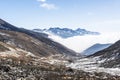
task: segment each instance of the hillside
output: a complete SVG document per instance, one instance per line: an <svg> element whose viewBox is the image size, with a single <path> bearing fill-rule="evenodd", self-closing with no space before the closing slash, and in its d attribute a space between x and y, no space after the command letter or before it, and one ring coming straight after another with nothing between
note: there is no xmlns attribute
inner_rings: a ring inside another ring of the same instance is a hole
<svg viewBox="0 0 120 80"><path fill-rule="evenodd" d="M44 47L41 45L40 49L47 49L45 50L47 51L42 50L41 53L39 49L39 51L38 52L43 55L47 55L50 50L51 55L52 54L61 54L74 56L77 54L75 52L69 49L58 43L51 40L52 39L47 38L47 34L34 32L32 31L21 28L18 28L12 25L1 19L0 20L0 29L3 30L12 31L16 31L12 33L14 34L16 32L24 33L28 35L33 38L34 38L43 44L45 47ZM38 47L33 47L35 46L31 47L31 49L28 49L32 51L32 49L37 48L38 50ZM43 51L45 52L42 52Z"/></svg>
<svg viewBox="0 0 120 80"><path fill-rule="evenodd" d="M0 41L15 47L22 49L35 54L39 56L48 56L56 54L61 54L55 50L51 47L46 46L46 44L28 35L23 33L17 32L12 31L0 30L0 34L1 32L0 37Z"/></svg>
<svg viewBox="0 0 120 80"><path fill-rule="evenodd" d="M73 79L80 80L90 80L88 79L99 80L97 79L101 80L103 79L108 80L112 80L114 79L119 80L120 78L120 77L116 75L116 76L108 74L109 73L101 72L96 72L92 73L83 71L84 70L79 70L73 69L64 65L65 62L62 58L62 61L60 61L53 59L49 57L41 57L37 56L32 53L28 52L27 51L14 46L9 43L2 42L0 41L0 73L0 79L3 80L57 80L55 79L62 80L75 80ZM51 63L51 61L53 62L54 60L58 62ZM69 62L66 61L67 65ZM27 37L26 38L27 40Z"/></svg>
<svg viewBox="0 0 120 80"><path fill-rule="evenodd" d="M87 72L92 72L90 73L95 72L103 72L108 73L112 75L119 75L120 77L120 40L118 41L112 45L107 48L104 49L93 54L86 57L74 60L73 63L67 65L70 67L74 69L83 70Z"/></svg>
<svg viewBox="0 0 120 80"><path fill-rule="evenodd" d="M88 56L91 57L99 57L100 60L103 60L103 63L101 63L101 66L106 67L119 67L120 69L120 40L118 41L109 47L105 49L95 53L95 54Z"/></svg>
<svg viewBox="0 0 120 80"><path fill-rule="evenodd" d="M15 27L12 25L2 20L0 20L0 65L0 80L54 80L58 79L59 80L90 80L88 79L99 80L104 79L108 80L112 80L114 79L119 80L120 78L119 76L112 75L104 72L94 72L92 73L83 71L83 70L72 69L72 68L67 66L67 65L72 63L76 57L76 53L73 51L65 47L60 44L48 39L46 34L34 32L29 30L24 29Z"/></svg>

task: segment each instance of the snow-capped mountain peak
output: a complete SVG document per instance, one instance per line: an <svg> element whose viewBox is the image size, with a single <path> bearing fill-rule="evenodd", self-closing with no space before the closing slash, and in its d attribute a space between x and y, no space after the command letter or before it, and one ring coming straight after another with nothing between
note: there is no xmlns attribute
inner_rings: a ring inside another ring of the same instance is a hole
<svg viewBox="0 0 120 80"><path fill-rule="evenodd" d="M83 29L79 28L75 30L67 28L63 28L55 27L56 28L42 29L34 29L34 31L41 32L46 32L54 34L62 38L67 38L77 36L83 36L87 34L88 35L97 35L101 34L98 32L94 32Z"/></svg>

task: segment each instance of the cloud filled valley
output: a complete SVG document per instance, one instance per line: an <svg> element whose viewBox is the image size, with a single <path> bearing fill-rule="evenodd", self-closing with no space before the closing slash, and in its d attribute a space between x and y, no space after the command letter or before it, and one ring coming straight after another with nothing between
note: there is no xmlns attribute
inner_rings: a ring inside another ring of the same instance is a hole
<svg viewBox="0 0 120 80"><path fill-rule="evenodd" d="M81 52L91 46L97 43L104 44L110 43L114 43L120 39L120 33L118 32L112 32L108 33L102 33L99 35L90 35L80 36L76 36L65 39L62 38L58 36L52 35L54 34L49 34L49 38L53 39L54 41L58 42L71 49L75 51L80 53Z"/></svg>

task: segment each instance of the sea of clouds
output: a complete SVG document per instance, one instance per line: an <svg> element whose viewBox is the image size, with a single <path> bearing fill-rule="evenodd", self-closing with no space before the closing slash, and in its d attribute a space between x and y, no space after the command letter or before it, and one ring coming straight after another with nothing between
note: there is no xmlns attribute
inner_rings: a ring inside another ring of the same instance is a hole
<svg viewBox="0 0 120 80"><path fill-rule="evenodd" d="M49 34L49 38L50 38L55 41L60 43L65 46L68 47L68 48L80 53L81 52L93 45L97 43L104 44L110 43L114 43L119 40L120 40L120 33L118 32L111 32L107 33L102 33L99 35L90 35L80 36L76 36L68 38L65 39L58 36L52 35L54 34Z"/></svg>

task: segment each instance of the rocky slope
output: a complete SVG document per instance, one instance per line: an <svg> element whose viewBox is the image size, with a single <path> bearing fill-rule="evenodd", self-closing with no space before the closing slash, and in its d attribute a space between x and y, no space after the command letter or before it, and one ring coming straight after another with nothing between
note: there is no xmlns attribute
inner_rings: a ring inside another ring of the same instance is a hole
<svg viewBox="0 0 120 80"><path fill-rule="evenodd" d="M83 70L87 72L99 72L97 73L102 72L108 73L112 75L116 75L120 76L120 40L118 41L112 45L105 49L97 52L94 54L88 56L84 58L80 58L75 60L70 64L66 65L69 67L80 70Z"/></svg>
<svg viewBox="0 0 120 80"><path fill-rule="evenodd" d="M42 56L48 56L56 54L61 54L52 48L48 46L42 42L34 38L33 38L30 36L23 33L11 31L1 30L0 29L0 33L5 35L0 35L0 41L10 45L24 50L35 54L35 55Z"/></svg>
<svg viewBox="0 0 120 80"><path fill-rule="evenodd" d="M36 33L38 32L33 32L28 30L15 27L12 25L2 20L0 20L0 80L120 80L120 79L119 75L112 75L108 73L104 72L89 72L77 69L73 69L67 65L72 64L73 64L73 60L76 59L75 52L71 50L68 49L60 44L48 39L46 34Z"/></svg>
<svg viewBox="0 0 120 80"><path fill-rule="evenodd" d="M118 41L109 47L105 49L95 53L95 54L88 56L91 57L99 57L99 61L100 60L104 61L101 63L101 66L106 67L119 67L120 69L120 40Z"/></svg>
<svg viewBox="0 0 120 80"><path fill-rule="evenodd" d="M34 41L38 40L36 41L41 43L39 46L41 50L38 51L37 49L37 53L38 52L42 54L42 55L46 55L50 53L47 52L51 52L53 54L57 54L55 53L60 54L75 56L77 54L75 52L71 50L56 42L51 40L52 39L47 38L47 34L34 32L32 31L20 28L18 28L8 23L1 19L0 20L0 29L3 30L7 30L8 32L11 31L16 31L14 32L13 33L13 35L16 35L16 39L17 37L18 39L17 34L14 34L16 32L24 33L25 35L29 35L31 37L37 39ZM38 50L38 46L35 46L37 45L33 46L27 46L26 44L27 49L29 48L27 47L29 47L30 52L31 50L32 52L32 49L36 49L37 48ZM25 41L26 43L27 44L27 41L30 39L26 40L26 41L24 39L23 43ZM20 39L19 41L17 41L19 44ZM33 42L31 43L32 45L33 43ZM21 37L23 36L18 36ZM35 45L35 41L34 43ZM41 44L41 48L40 46ZM25 50L25 47L24 48ZM43 51L45 52L42 52ZM31 47L31 49L30 48Z"/></svg>
<svg viewBox="0 0 120 80"><path fill-rule="evenodd" d="M94 73L85 72L81 70L77 70L69 68L64 67L66 66L60 65L52 65L48 63L43 62L39 59L31 58L10 58L6 57L8 58L0 58L0 79L3 80L119 80L120 78L119 76L112 76L109 74L103 72L97 73L96 72Z"/></svg>
<svg viewBox="0 0 120 80"><path fill-rule="evenodd" d="M30 36L23 33L11 31L1 30L0 33L0 70L0 79L3 80L57 80L75 80L73 79L80 80L85 80L89 79L96 80L100 79L101 80L112 80L114 79L119 80L120 78L119 76L113 76L104 72L98 72L92 73L86 72L82 70L78 70L70 68L71 67L66 67L65 64L69 64L71 61L64 58L64 56L62 59L62 55L56 55L45 57L43 57L43 54L38 52L37 52L36 48L41 45L44 47L44 44L43 44L38 40L31 37ZM52 54L51 51L49 51L47 53L49 52L50 53L46 55ZM32 51L28 50L31 49L32 49ZM41 50L43 52L44 52L44 48L43 51ZM39 50L41 48L40 46ZM32 52L33 50L33 54ZM40 56L37 56L38 55Z"/></svg>

